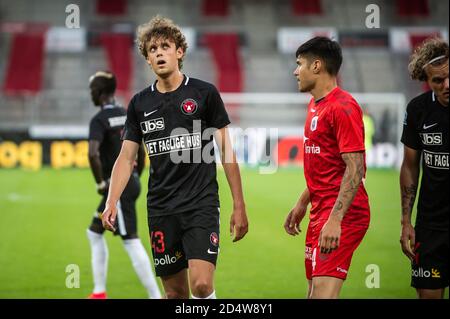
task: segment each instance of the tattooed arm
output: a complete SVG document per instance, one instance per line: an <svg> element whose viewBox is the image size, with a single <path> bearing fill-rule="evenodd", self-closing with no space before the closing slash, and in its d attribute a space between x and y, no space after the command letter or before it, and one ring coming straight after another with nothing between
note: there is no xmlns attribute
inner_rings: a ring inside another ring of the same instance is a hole
<svg viewBox="0 0 450 319"><path fill-rule="evenodd" d="M352 202L358 190L364 174L364 152L355 152L353 153L343 153L342 158L346 164L346 168L342 179L338 196L328 220L322 228L319 238L319 245L321 249L321 253L329 253L338 248L340 240L341 230L341 222Z"/></svg>
<svg viewBox="0 0 450 319"><path fill-rule="evenodd" d="M358 152L356 153L343 153L342 158L346 165L346 169L342 180L338 197L331 213L331 216L336 218L341 222L343 218L351 204L359 188L361 182L364 175L364 152Z"/></svg>
<svg viewBox="0 0 450 319"><path fill-rule="evenodd" d="M401 220L402 228L400 240L403 253L411 260L415 256L413 251L415 244L415 232L411 222L411 217L416 195L420 169L420 152L404 145L404 157L401 168L400 177L401 200L402 212Z"/></svg>

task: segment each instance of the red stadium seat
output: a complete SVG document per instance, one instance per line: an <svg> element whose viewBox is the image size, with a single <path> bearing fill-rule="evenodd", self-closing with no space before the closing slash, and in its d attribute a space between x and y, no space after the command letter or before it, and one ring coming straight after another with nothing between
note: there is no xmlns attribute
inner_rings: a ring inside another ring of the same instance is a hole
<svg viewBox="0 0 450 319"><path fill-rule="evenodd" d="M291 0L291 4L292 10L293 13L298 16L309 15L322 15L323 13L322 9L321 2L320 0Z"/></svg>
<svg viewBox="0 0 450 319"><path fill-rule="evenodd" d="M421 44L427 39L432 37L436 37L440 35L437 33L422 33L416 34L418 33L411 33L410 35L410 39L411 47L414 49Z"/></svg>
<svg viewBox="0 0 450 319"><path fill-rule="evenodd" d="M397 15L406 17L413 16L429 16L430 12L429 13L429 8L428 1L426 0L396 0L396 7Z"/></svg>
<svg viewBox="0 0 450 319"><path fill-rule="evenodd" d="M112 72L117 76L117 90L119 95L124 95L126 99L129 96L131 87L131 80L133 76L133 68L132 45L133 39L130 34L105 33L101 35L101 41L102 45L105 49L109 67Z"/></svg>
<svg viewBox="0 0 450 319"><path fill-rule="evenodd" d="M44 63L44 54L45 32L25 32L23 33L18 33L13 35L11 47L7 67L4 85L3 89L6 94L34 94L39 92L42 88L42 83Z"/></svg>
<svg viewBox="0 0 450 319"><path fill-rule="evenodd" d="M206 34L205 36L206 44L210 49L217 67L218 75L218 87L221 92L238 92L242 91L242 71L239 50L239 39L238 34L228 33L226 34Z"/></svg>
<svg viewBox="0 0 450 319"><path fill-rule="evenodd" d="M229 0L203 0L202 5L202 12L204 16L219 16L223 17L228 16L229 12Z"/></svg>
<svg viewBox="0 0 450 319"><path fill-rule="evenodd" d="M109 16L114 15L122 15L126 14L127 0L97 0L96 3L96 13L99 15L105 15Z"/></svg>

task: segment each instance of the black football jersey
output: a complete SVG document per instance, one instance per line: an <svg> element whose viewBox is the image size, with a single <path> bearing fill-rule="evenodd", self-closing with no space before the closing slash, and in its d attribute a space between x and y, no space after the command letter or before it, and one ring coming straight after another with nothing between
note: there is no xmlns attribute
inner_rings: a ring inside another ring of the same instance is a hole
<svg viewBox="0 0 450 319"><path fill-rule="evenodd" d="M402 136L401 140L404 145L421 152L422 175L417 212L416 225L432 229L448 231L450 211L448 189L449 191L449 113L448 106L444 106L440 104L432 91L429 91L415 98L408 104L405 116Z"/></svg>
<svg viewBox="0 0 450 319"><path fill-rule="evenodd" d="M150 161L150 171L147 200L149 216L161 216L181 213L202 207L219 207L218 185L216 178L216 168L213 139L214 130L227 126L230 122L222 100L217 90L212 84L196 79L184 76L183 82L176 90L161 94L156 87L156 82L133 97L129 104L123 139L130 140L140 144L143 139Z"/></svg>
<svg viewBox="0 0 450 319"><path fill-rule="evenodd" d="M122 142L121 140L121 136L126 119L126 112L123 107L111 105L106 105L91 119L89 129L89 140L96 140L100 142L100 158L102 165L103 175L105 179L110 178L112 169L116 159L120 152Z"/></svg>

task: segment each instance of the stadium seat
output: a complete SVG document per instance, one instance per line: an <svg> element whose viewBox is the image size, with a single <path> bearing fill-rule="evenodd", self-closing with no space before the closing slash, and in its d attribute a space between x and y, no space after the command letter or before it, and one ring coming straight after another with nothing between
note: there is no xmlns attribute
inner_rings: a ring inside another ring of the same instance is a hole
<svg viewBox="0 0 450 319"><path fill-rule="evenodd" d="M229 12L229 0L203 0L202 5L202 14L205 16L218 16L223 17L228 16Z"/></svg>
<svg viewBox="0 0 450 319"><path fill-rule="evenodd" d="M295 15L299 16L306 15L320 15L323 13L322 10L321 1L319 0L291 0L292 11Z"/></svg>
<svg viewBox="0 0 450 319"><path fill-rule="evenodd" d="M127 96L130 95L131 84L131 80L133 76L133 70L132 41L133 41L132 36L128 34L112 33L106 33L101 35L101 42L106 52L109 67L112 72L116 74L118 80L117 87L118 94Z"/></svg>
<svg viewBox="0 0 450 319"><path fill-rule="evenodd" d="M34 94L40 91L42 87L42 80L44 64L44 39L45 31L40 32L26 32L14 34L12 40L9 57L7 64L5 80L3 89L6 94Z"/></svg>
<svg viewBox="0 0 450 319"><path fill-rule="evenodd" d="M429 16L429 8L428 1L426 0L396 0L396 7L397 15L406 17L415 16L423 16L421 17Z"/></svg>
<svg viewBox="0 0 450 319"><path fill-rule="evenodd" d="M205 35L206 43L210 50L217 67L218 75L218 87L221 92L242 92L242 72L239 49L239 39L238 34L232 33L215 34L211 33Z"/></svg>
<svg viewBox="0 0 450 319"><path fill-rule="evenodd" d="M126 14L127 0L97 0L96 3L96 12L98 15L115 16L113 15L118 16Z"/></svg>

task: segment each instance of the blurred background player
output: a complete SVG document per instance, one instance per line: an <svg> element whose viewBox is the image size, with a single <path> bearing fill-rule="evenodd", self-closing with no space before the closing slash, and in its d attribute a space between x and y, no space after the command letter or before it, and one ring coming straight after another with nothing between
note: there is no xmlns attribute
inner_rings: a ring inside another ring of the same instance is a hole
<svg viewBox="0 0 450 319"><path fill-rule="evenodd" d="M150 159L150 169L148 201L149 228L156 274L161 277L167 298L189 298L189 290L193 299L215 299L214 275L217 258L219 253L220 209L213 142L213 135L219 147L223 166L233 198L233 211L230 221L230 233L235 236L233 242L242 239L248 231L248 225L239 169L227 129L230 122L222 100L216 88L209 83L186 76L180 72L187 45L181 30L171 20L157 16L147 23L140 26L137 33L139 50L156 75L156 82L134 96L129 105L121 152L114 166L108 198L102 218L105 227L114 230L114 224L119 208L116 203L132 170L133 162L140 143L144 139ZM181 151L183 158L176 157Z"/></svg>
<svg viewBox="0 0 450 319"><path fill-rule="evenodd" d="M97 190L102 198L87 233L91 247L94 289L89 298L94 299L106 299L106 283L108 263L108 251L101 219L101 214L104 210L112 167L120 151L121 145L120 137L126 120L126 112L122 107L115 104L114 95L116 87L116 78L111 72L100 71L91 76L89 85L91 93L91 99L95 106L100 107L100 111L91 119L89 129L89 163L97 185ZM136 201L140 192L140 182L139 177L143 170L145 162L145 156L142 146L137 155L137 163L133 164L133 171L124 191L117 203L118 210L117 229L114 235L120 235L123 241L124 246L129 256L140 281L147 291L150 298L160 298L161 295L154 276L148 256L137 234Z"/></svg>
<svg viewBox="0 0 450 319"><path fill-rule="evenodd" d="M448 192L449 186L449 108L449 45L443 40L435 38L427 40L412 54L408 69L413 80L426 82L431 89L411 100L407 107L401 140L404 145L404 156L400 173L400 178L402 213L401 219L402 229L400 241L403 253L411 260L412 268L412 287L416 288L418 298L424 299L433 298L443 298L445 289L449 284L449 217L450 209ZM422 175L415 227L413 227L411 217L419 182L421 157L422 159Z"/></svg>
<svg viewBox="0 0 450 319"><path fill-rule="evenodd" d="M307 206L311 201L310 221L306 237L305 254L305 266L309 287L308 298L338 298L343 282L347 276L353 254L365 235L369 225L370 213L367 193L362 182L366 172L365 157L363 116L361 108L351 95L338 87L336 78L342 62L342 52L338 43L325 37L316 37L301 45L296 52L297 64L294 74L297 79L300 92L309 92L313 97L308 106L304 137L304 171L307 187L294 207L288 215L284 226L287 233L296 236L300 230L299 225L306 213Z"/></svg>

